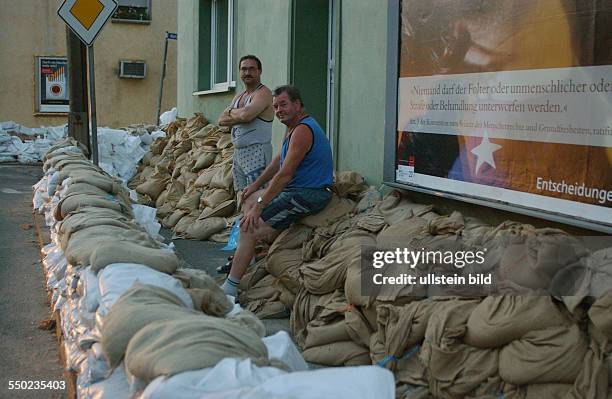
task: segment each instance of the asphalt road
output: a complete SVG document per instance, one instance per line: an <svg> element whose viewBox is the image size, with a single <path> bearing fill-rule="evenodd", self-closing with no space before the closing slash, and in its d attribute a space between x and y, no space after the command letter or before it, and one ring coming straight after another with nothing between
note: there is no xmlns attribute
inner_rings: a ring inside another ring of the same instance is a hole
<svg viewBox="0 0 612 399"><path fill-rule="evenodd" d="M65 396L65 391L39 390L9 390L9 381L64 381L58 353L58 345L53 332L38 329L38 324L50 315L49 308L46 302L46 293L37 240L32 217L32 186L42 175L41 166L28 166L0 164L0 398L61 398Z"/></svg>

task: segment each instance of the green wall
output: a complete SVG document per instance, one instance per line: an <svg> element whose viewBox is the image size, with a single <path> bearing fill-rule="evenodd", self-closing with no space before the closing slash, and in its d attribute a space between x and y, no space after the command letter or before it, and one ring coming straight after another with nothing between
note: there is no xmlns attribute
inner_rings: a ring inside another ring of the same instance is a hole
<svg viewBox="0 0 612 399"><path fill-rule="evenodd" d="M355 0L342 0L341 5L340 40L339 105L338 109L337 166L338 170L353 170L362 174L369 184L376 185L382 184L383 174L385 109L387 21L387 1Z"/></svg>
<svg viewBox="0 0 612 399"><path fill-rule="evenodd" d="M263 69L262 82L272 90L277 86L288 83L289 76L290 28L291 2L286 0L234 0L234 47L236 91L195 96L191 93L197 90L198 65L199 7L199 0L179 0L178 15L179 27L177 100L179 117L192 117L194 112L202 112L209 121L216 123L219 115L229 104L236 92L244 89L237 70L237 62L242 55L253 54L259 57L262 62ZM275 149L280 148L280 142L285 131L284 126L275 120L273 131L273 142Z"/></svg>

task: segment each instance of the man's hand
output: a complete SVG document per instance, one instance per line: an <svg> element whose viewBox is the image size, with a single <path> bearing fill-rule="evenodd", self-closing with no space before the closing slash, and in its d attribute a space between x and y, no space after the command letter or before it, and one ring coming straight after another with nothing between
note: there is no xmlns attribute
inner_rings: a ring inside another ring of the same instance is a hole
<svg viewBox="0 0 612 399"><path fill-rule="evenodd" d="M246 232L254 232L259 225L259 219L262 212L262 208L260 204L254 204L249 211L241 221L240 224L241 231Z"/></svg>
<svg viewBox="0 0 612 399"><path fill-rule="evenodd" d="M244 189L241 194L241 203L245 203L243 202L251 195L255 192L256 192L258 188L255 184L251 184Z"/></svg>

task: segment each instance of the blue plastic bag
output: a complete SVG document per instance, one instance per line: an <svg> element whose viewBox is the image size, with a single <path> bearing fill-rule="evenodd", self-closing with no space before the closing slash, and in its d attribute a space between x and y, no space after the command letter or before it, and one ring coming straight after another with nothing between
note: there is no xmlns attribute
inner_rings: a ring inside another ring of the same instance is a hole
<svg viewBox="0 0 612 399"><path fill-rule="evenodd" d="M237 248L238 238L239 240L240 226L240 218L236 219L233 226L232 227L228 241L227 245L225 247L221 248L221 250L226 251L233 251Z"/></svg>

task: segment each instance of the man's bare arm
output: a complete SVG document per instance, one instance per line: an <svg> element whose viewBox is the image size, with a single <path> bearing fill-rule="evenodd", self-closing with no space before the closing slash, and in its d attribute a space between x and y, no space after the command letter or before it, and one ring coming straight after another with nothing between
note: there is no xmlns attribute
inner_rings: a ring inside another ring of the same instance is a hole
<svg viewBox="0 0 612 399"><path fill-rule="evenodd" d="M313 136L309 128L304 125L299 125L293 132L290 141L288 151L282 166L270 181L270 184L262 196L263 203L267 204L281 192L292 179L299 165L312 145L313 141Z"/></svg>
<svg viewBox="0 0 612 399"><path fill-rule="evenodd" d="M240 123L250 122L265 111L272 103L272 95L269 89L263 87L255 93L251 102L242 108L236 109L232 109L230 114L229 112L227 116L228 117L227 121L233 125Z"/></svg>
<svg viewBox="0 0 612 399"><path fill-rule="evenodd" d="M236 111L232 109L232 104L234 104L240 94L236 94L238 95L235 95L232 101L228 107L223 111L219 117L218 121L218 125L223 126L232 126L236 124L237 123L232 121L231 114Z"/></svg>

